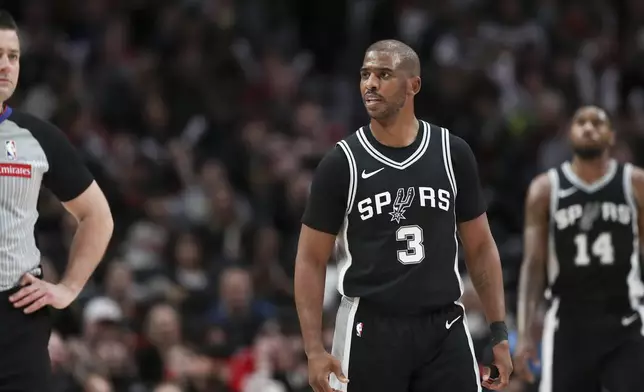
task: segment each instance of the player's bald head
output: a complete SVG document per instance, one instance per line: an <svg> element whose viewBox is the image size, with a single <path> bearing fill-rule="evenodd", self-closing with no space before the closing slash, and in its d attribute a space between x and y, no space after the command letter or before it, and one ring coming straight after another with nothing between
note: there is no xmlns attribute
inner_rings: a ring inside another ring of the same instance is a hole
<svg viewBox="0 0 644 392"><path fill-rule="evenodd" d="M382 40L374 43L367 48L366 53L375 52L382 52L390 54L397 59L397 68L406 72L411 76L420 76L420 61L418 55L412 48L400 41L396 40Z"/></svg>

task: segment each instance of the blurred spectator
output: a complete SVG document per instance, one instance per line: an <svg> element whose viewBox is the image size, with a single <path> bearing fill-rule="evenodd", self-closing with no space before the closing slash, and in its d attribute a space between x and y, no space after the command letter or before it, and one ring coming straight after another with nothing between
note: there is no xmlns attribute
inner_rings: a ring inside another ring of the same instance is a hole
<svg viewBox="0 0 644 392"><path fill-rule="evenodd" d="M210 309L208 320L210 324L209 336L213 344L219 344L223 342L233 352L241 348L247 347L252 344L256 335L266 322L276 316L274 307L268 303L254 299L251 276L246 270L235 268L223 270L220 280L219 301Z"/></svg>

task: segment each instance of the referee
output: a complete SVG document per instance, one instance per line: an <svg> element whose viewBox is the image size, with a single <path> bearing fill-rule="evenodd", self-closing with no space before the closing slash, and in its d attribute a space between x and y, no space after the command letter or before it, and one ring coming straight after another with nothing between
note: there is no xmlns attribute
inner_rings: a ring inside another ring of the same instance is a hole
<svg viewBox="0 0 644 392"><path fill-rule="evenodd" d="M103 256L113 230L111 213L105 197L77 153L61 131L51 124L12 109L5 104L15 91L20 69L20 45L17 26L10 13L0 10L0 259L0 391L31 392L50 392L50 368L48 345L51 327L47 306L59 309L67 307L77 296ZM35 242L34 226L38 218L37 205L41 184L52 191L79 223L71 247L67 270L58 285L42 281L41 256Z"/></svg>

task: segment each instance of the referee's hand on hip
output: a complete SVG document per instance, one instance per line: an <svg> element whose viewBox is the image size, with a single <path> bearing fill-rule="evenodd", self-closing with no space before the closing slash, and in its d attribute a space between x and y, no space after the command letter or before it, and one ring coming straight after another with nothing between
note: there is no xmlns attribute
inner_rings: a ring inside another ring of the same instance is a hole
<svg viewBox="0 0 644 392"><path fill-rule="evenodd" d="M24 312L28 314L35 312L44 307L49 305L57 309L61 309L65 308L76 298L77 294L70 288L62 284L53 284L37 278L31 274L27 273L21 279L20 283L21 289L9 297L15 308L24 308Z"/></svg>

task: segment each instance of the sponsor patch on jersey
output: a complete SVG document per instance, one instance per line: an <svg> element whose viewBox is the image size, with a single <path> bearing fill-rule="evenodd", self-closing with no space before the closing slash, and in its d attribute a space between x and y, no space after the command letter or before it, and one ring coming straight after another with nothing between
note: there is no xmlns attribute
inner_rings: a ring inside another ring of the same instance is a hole
<svg viewBox="0 0 644 392"><path fill-rule="evenodd" d="M20 164L4 163L0 163L0 177L8 177L31 178L32 176L32 166L29 164Z"/></svg>
<svg viewBox="0 0 644 392"><path fill-rule="evenodd" d="M5 147L6 155L9 160L16 160L17 158L17 150L15 141L11 140L6 140L5 143Z"/></svg>

